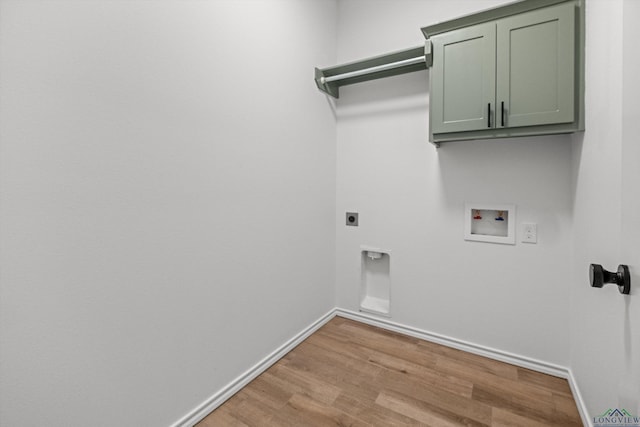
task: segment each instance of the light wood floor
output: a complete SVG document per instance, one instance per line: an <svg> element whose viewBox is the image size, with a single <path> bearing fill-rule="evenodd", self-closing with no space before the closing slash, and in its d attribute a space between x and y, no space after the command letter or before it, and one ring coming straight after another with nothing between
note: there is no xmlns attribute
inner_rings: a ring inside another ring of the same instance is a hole
<svg viewBox="0 0 640 427"><path fill-rule="evenodd" d="M583 426L568 384L565 380L380 329L356 322L336 317L306 340L199 423L197 427L224 426L386 426L418 425L439 426Z"/></svg>

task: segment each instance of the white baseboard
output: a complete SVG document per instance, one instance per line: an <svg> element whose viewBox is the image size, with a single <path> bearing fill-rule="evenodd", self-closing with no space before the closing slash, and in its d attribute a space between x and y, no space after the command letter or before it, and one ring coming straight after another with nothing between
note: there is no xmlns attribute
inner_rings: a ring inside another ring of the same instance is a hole
<svg viewBox="0 0 640 427"><path fill-rule="evenodd" d="M569 369L568 371L569 375L568 380L570 387L580 415L584 426L589 427L593 427L593 423L592 419L589 415L586 405L572 371Z"/></svg>
<svg viewBox="0 0 640 427"><path fill-rule="evenodd" d="M332 319L336 314L336 310L333 309L307 327L262 360L224 387L172 425L171 427L191 427L200 421L210 413L274 364L299 344L321 327Z"/></svg>
<svg viewBox="0 0 640 427"><path fill-rule="evenodd" d="M584 425L590 427L592 426L586 406L572 372L568 368L527 357L480 345L393 322L389 320L358 312L343 309L335 308L311 324L273 352L209 398L170 427L192 427L219 406L283 357L290 351L334 317L338 316L385 329L416 338L450 347L554 376L567 379L573 394L576 404Z"/></svg>

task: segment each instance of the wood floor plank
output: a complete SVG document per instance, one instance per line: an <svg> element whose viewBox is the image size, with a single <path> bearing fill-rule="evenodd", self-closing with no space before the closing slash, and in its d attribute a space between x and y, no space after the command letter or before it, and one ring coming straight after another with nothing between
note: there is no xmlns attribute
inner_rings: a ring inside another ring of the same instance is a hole
<svg viewBox="0 0 640 427"><path fill-rule="evenodd" d="M428 425L445 426L486 426L490 425L491 419L491 409L489 406L484 410L480 409L472 414L472 418L462 414L458 411L448 409L439 403L435 403L390 391L385 391L379 395L376 403L386 408L402 414L415 420Z"/></svg>
<svg viewBox="0 0 640 427"><path fill-rule="evenodd" d="M444 374L430 366L435 366L435 358L426 357L404 357L404 354L392 355L368 348L363 348L357 344L347 342L340 345L339 341L333 340L331 337L321 336L312 341L314 344L338 353L357 358L363 362L388 370L396 371L414 378L418 378L424 381L425 386L435 386L466 397L470 397L473 384L469 381ZM416 363L411 360L422 360L423 364Z"/></svg>
<svg viewBox="0 0 640 427"><path fill-rule="evenodd" d="M541 375L537 372L523 368L517 368L517 377L518 381L537 385L545 389L550 390L558 394L562 394L566 396L572 396L571 390L567 381L561 378L555 377L548 375Z"/></svg>
<svg viewBox="0 0 640 427"><path fill-rule="evenodd" d="M358 419L371 425L378 426L402 426L419 425L420 423L416 420L381 406L376 401L380 393L376 393L376 397L374 400L366 399L361 400L348 393L342 393L336 400L333 405L335 407L353 415Z"/></svg>
<svg viewBox="0 0 640 427"><path fill-rule="evenodd" d="M418 344L417 339L408 337L389 331L384 330L367 325L354 322L350 323L344 323L335 329L320 330L319 335L327 334L331 333L333 337L337 337L342 338L345 342L349 342L357 345L365 349L372 349L395 356L409 358L407 360L426 365L433 365L436 359L430 354L426 352L421 353L417 351Z"/></svg>
<svg viewBox="0 0 640 427"><path fill-rule="evenodd" d="M287 405L279 414L294 422L298 426L340 426L363 427L368 427L367 423L361 421L345 412L333 407L328 406L304 396L296 394L290 400Z"/></svg>
<svg viewBox="0 0 640 427"><path fill-rule="evenodd" d="M331 404L337 397L341 393L342 389L318 378L308 375L308 373L297 371L285 365L280 366L276 366L271 370L265 373L265 380L277 384L283 389L288 391L290 395L297 394L304 395L325 404Z"/></svg>
<svg viewBox="0 0 640 427"><path fill-rule="evenodd" d="M548 427L550 423L544 423L524 417L500 408L493 408L492 419L492 426L499 427Z"/></svg>
<svg viewBox="0 0 640 427"><path fill-rule="evenodd" d="M208 416L201 421L198 427L221 426L251 427L256 426L406 426L410 425L431 426L581 426L581 420L567 381L515 366L342 318L335 317Z"/></svg>
<svg viewBox="0 0 640 427"><path fill-rule="evenodd" d="M552 418L554 411L553 403L550 396L549 401L544 401L540 402L535 399L526 399L523 401L518 400L512 395L503 392L502 390L488 389L481 386L474 386L473 396L473 400L480 402L495 409L501 409L513 414L518 415L531 420L543 421Z"/></svg>
<svg viewBox="0 0 640 427"><path fill-rule="evenodd" d="M198 424L199 427L217 427L221 426L234 427L248 427L247 425L233 416L230 412L229 407L224 407L224 406L213 412Z"/></svg>
<svg viewBox="0 0 640 427"><path fill-rule="evenodd" d="M449 392L448 390L434 387L425 387L423 383L415 379L400 375L391 371L387 371L381 376L385 393L397 393L403 395L410 396L416 400L436 408L453 413L457 413L461 418L474 420L481 424L490 424L490 419L491 407L481 402Z"/></svg>
<svg viewBox="0 0 640 427"><path fill-rule="evenodd" d="M252 387L248 387L243 390L241 394L243 397L259 401L270 408L277 411L284 406L293 395L293 393L284 388L281 383L277 381L273 381L271 374L266 373L252 381Z"/></svg>
<svg viewBox="0 0 640 427"><path fill-rule="evenodd" d="M444 346L434 343L426 341L420 341L417 346L423 350L439 355L440 359L444 358L448 360L457 361L475 369L477 371L490 373L503 378L518 379L518 374L517 367L509 364L470 353L460 350Z"/></svg>
<svg viewBox="0 0 640 427"><path fill-rule="evenodd" d="M484 370L476 369L475 365L470 365L456 360L441 358L437 364L437 368L450 375L465 379L474 383L474 387L481 386L488 390L494 390L498 394L505 394L513 396L521 396L526 400L532 400L532 403L541 402L551 403L552 390L547 389L529 381L525 382L503 377Z"/></svg>
<svg viewBox="0 0 640 427"><path fill-rule="evenodd" d="M262 425L260 426L277 425L271 422L274 414L279 412L275 411L267 405L261 400L251 398L248 396L229 409L230 415L236 419L249 426Z"/></svg>
<svg viewBox="0 0 640 427"><path fill-rule="evenodd" d="M572 396L568 396L563 394L554 394L554 407L555 409L553 418L555 419L564 426L569 427L578 427L582 426L581 418L574 400Z"/></svg>
<svg viewBox="0 0 640 427"><path fill-rule="evenodd" d="M384 370L376 365L364 363L360 360L343 354L308 343L302 343L296 350L296 354L291 356L287 362L287 366L303 371L310 372L322 378L332 384L349 384L358 386L365 380L375 378Z"/></svg>
<svg viewBox="0 0 640 427"><path fill-rule="evenodd" d="M361 363L358 367L351 369L343 359L327 358L326 354L332 354L329 352L325 352L320 348L314 348L311 346L301 350L311 352L305 355L302 351L298 353L298 347L295 354L286 355L289 359L287 362L286 367L305 375L318 381L341 387L342 391L363 401L374 402L378 392L377 387L373 386L376 382L381 369L375 366L367 367Z"/></svg>

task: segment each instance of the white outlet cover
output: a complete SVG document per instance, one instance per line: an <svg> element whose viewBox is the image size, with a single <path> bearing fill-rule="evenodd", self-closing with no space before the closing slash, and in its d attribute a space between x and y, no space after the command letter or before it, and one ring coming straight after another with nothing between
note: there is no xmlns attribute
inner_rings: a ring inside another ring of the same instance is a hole
<svg viewBox="0 0 640 427"><path fill-rule="evenodd" d="M537 243L537 223L522 223L522 243Z"/></svg>

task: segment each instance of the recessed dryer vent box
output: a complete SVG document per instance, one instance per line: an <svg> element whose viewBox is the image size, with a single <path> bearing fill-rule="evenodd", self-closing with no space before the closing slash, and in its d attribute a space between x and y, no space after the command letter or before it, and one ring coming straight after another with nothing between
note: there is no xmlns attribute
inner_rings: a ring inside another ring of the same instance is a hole
<svg viewBox="0 0 640 427"><path fill-rule="evenodd" d="M515 245L515 205L505 204L465 203L465 229L464 240L473 241Z"/></svg>

